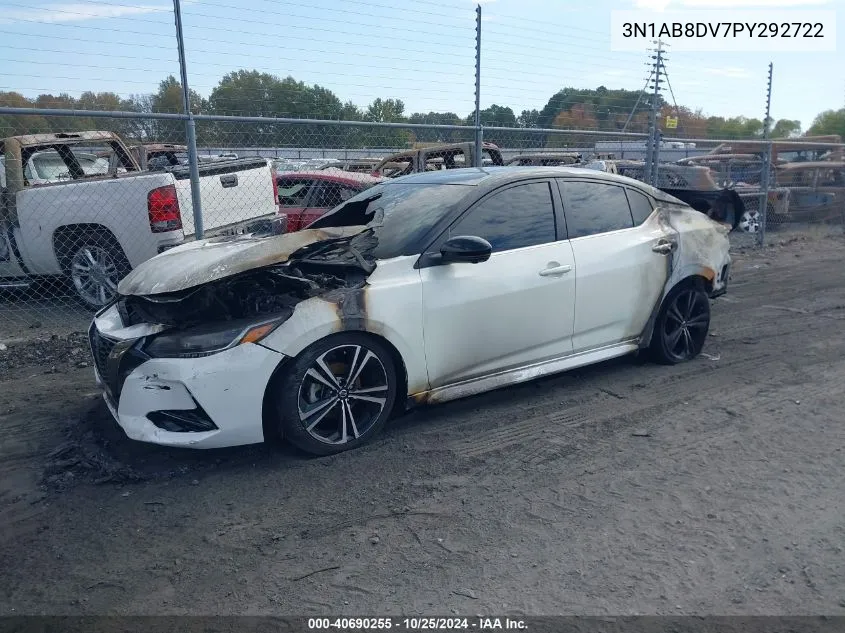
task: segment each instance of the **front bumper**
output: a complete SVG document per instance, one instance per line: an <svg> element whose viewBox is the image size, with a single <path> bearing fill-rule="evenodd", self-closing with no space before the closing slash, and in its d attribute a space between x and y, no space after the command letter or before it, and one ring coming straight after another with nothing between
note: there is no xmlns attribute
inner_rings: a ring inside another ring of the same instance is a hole
<svg viewBox="0 0 845 633"><path fill-rule="evenodd" d="M130 439L163 445L196 448L217 448L263 442L263 402L266 387L284 355L257 344L244 344L209 356L198 358L148 358L138 351L143 340L128 328L107 329L114 323L114 314L97 316L89 331L97 381L104 391L104 398L115 419Z"/></svg>

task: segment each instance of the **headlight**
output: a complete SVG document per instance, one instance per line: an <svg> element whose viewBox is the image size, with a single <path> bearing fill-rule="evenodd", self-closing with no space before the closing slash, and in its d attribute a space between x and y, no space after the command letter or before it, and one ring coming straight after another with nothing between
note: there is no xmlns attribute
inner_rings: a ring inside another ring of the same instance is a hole
<svg viewBox="0 0 845 633"><path fill-rule="evenodd" d="M143 348L150 357L169 358L193 358L207 356L244 343L256 343L272 332L284 319L280 317L270 320L265 320L257 323L253 320L242 320L198 326L183 331L167 332L155 337Z"/></svg>

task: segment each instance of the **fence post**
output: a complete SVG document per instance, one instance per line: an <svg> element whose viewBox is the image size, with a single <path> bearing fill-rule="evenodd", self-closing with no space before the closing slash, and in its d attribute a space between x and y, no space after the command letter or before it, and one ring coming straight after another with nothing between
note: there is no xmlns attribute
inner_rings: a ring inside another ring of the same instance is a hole
<svg viewBox="0 0 845 633"><path fill-rule="evenodd" d="M768 219L767 215L769 186L771 167L772 144L769 138L770 112L773 69L773 64L770 62L769 66L767 87L766 110L764 121L763 134L764 139L763 170L761 177L760 211L761 221L761 226L759 243L761 247L765 245L765 237Z"/></svg>
<svg viewBox="0 0 845 633"><path fill-rule="evenodd" d="M192 199L195 239L202 239L204 230L203 223L201 195L199 177L195 123L191 109L189 88L187 80L187 70L185 57L180 5L180 0L173 0L182 89L184 112L187 116L186 125L186 130Z"/></svg>
<svg viewBox="0 0 845 633"><path fill-rule="evenodd" d="M656 166L659 159L658 140L659 134L657 118L659 105L660 89L662 66L663 44L662 40L658 39L657 44L656 55L652 56L655 61L653 70L654 80L653 91L649 116L649 134L646 147L645 170L646 183L657 186L656 173L657 171Z"/></svg>
<svg viewBox="0 0 845 633"><path fill-rule="evenodd" d="M479 168L483 166L482 152L483 140L483 134L480 116L480 86L481 64L481 6L479 3L476 8L476 32L475 87L475 155L474 166Z"/></svg>

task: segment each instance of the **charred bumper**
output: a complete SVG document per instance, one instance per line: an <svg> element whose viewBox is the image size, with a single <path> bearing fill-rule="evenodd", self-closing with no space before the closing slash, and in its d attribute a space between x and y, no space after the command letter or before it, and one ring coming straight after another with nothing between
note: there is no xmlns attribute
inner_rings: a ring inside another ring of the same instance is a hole
<svg viewBox="0 0 845 633"><path fill-rule="evenodd" d="M98 313L89 329L89 341L95 366L95 376L110 412L130 439L164 445L197 448L213 448L263 442L263 419L264 389L284 355L260 345L245 344L202 358L155 358L144 352L145 340L158 333L157 327L148 325L125 326L116 306Z"/></svg>

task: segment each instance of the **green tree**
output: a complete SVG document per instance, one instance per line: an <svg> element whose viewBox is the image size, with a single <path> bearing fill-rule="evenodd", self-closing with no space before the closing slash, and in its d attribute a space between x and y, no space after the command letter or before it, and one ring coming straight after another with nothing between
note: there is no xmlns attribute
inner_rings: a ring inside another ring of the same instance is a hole
<svg viewBox="0 0 845 633"><path fill-rule="evenodd" d="M211 93L208 100L208 109L215 114L307 119L340 119L344 113L353 115L356 110L346 105L331 91L317 85L309 86L290 77L283 79L271 74L255 71L239 70L225 75ZM216 125L216 137L219 144L238 146L260 145L315 146L319 147L329 145L338 138L338 127L321 126L289 125L273 123L227 123Z"/></svg>
<svg viewBox="0 0 845 633"><path fill-rule="evenodd" d="M771 136L774 138L784 138L788 137L799 136L801 131L801 124L799 120L779 119L774 125L771 131Z"/></svg>
<svg viewBox="0 0 845 633"><path fill-rule="evenodd" d="M157 92L152 95L150 106L153 112L172 113L180 113L184 112L184 107L182 87L180 83L172 74L165 79L161 81ZM202 110L203 104L203 98L195 90L189 90L189 98L191 110L194 114L198 114Z"/></svg>
<svg viewBox="0 0 845 633"><path fill-rule="evenodd" d="M707 119L706 129L708 137L715 138L736 139L760 137L763 132L763 122L758 119L741 116L729 118L712 116Z"/></svg>
<svg viewBox="0 0 845 633"><path fill-rule="evenodd" d="M403 100L390 98L386 99L376 98L368 107L364 117L365 121L384 123L392 123L405 122L404 111L405 106ZM402 148L412 141L410 131L392 128L372 129L368 130L366 145L391 148Z"/></svg>
<svg viewBox="0 0 845 633"><path fill-rule="evenodd" d="M513 111L510 107L505 107L494 104L480 111L480 121L483 126L492 127L517 127L517 119ZM474 114L470 114L467 119L467 124L474 125Z"/></svg>
<svg viewBox="0 0 845 633"><path fill-rule="evenodd" d="M539 127L538 124L540 117L540 112L535 109L530 110L523 110L517 119L516 123L519 128L528 128Z"/></svg>
<svg viewBox="0 0 845 633"><path fill-rule="evenodd" d="M405 106L403 100L389 98L387 99L376 98L368 107L365 117L366 121L379 122L400 122L404 121L404 112Z"/></svg>
<svg viewBox="0 0 845 633"><path fill-rule="evenodd" d="M43 132L49 131L49 125L46 117L31 115L22 116L14 115L0 115L0 138L10 136ZM0 92L0 106L22 108L34 107L34 103L19 93L15 92Z"/></svg>
<svg viewBox="0 0 845 633"><path fill-rule="evenodd" d="M184 105L182 85L174 76L170 75L159 83L158 90L146 99L134 99L132 105L136 110L157 113L167 113L180 114L184 112ZM146 142L165 142L181 144L185 144L185 123L180 120L174 120L152 119L140 126L136 125L136 136ZM200 114L204 108L204 101L200 94L193 90L189 91L189 99L191 110L194 114ZM210 138L210 126L202 124L197 124L197 134L198 142L208 142Z"/></svg>
<svg viewBox="0 0 845 633"><path fill-rule="evenodd" d="M845 139L845 108L837 110L828 110L821 113L815 117L811 126L807 132L808 135L831 135L836 134Z"/></svg>
<svg viewBox="0 0 845 633"><path fill-rule="evenodd" d="M412 134L416 142L433 143L453 143L471 140L475 136L471 128L466 131L458 130L446 130L435 128L431 129L413 129ZM463 126L466 122L453 112L440 113L430 112L428 113L415 113L408 117L408 122L416 124Z"/></svg>

